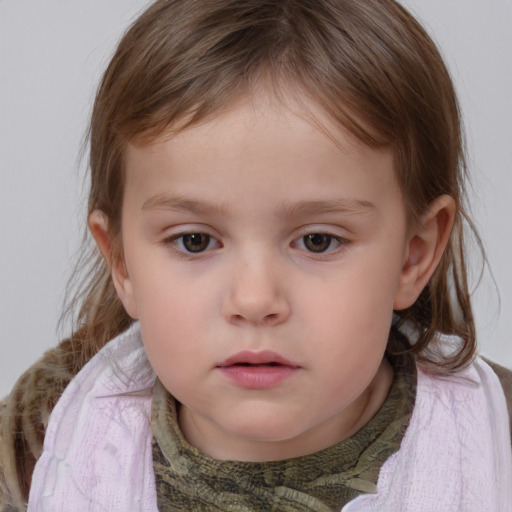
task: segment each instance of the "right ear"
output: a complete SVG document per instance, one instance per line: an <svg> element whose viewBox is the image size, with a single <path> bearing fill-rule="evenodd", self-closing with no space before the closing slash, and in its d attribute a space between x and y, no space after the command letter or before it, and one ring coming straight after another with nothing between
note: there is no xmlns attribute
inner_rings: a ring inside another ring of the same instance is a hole
<svg viewBox="0 0 512 512"><path fill-rule="evenodd" d="M113 283L117 293L126 311L132 318L137 319L137 310L134 292L132 283L127 271L126 266L122 257L115 249L115 244L109 232L107 216L101 210L95 210L89 215L88 222L89 229L99 249L110 268Z"/></svg>

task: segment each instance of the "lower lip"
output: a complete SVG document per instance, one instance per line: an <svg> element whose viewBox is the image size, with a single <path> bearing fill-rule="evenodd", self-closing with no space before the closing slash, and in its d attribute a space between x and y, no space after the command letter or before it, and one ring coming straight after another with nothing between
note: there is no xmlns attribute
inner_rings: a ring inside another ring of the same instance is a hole
<svg viewBox="0 0 512 512"><path fill-rule="evenodd" d="M252 366L232 365L218 368L225 376L239 386L250 389L268 389L276 386L294 374L300 368L296 367L283 365L269 366Z"/></svg>

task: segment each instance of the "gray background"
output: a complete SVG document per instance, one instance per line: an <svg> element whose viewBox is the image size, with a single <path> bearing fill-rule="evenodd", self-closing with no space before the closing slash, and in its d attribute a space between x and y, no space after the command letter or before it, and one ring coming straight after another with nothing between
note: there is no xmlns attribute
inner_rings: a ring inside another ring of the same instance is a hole
<svg viewBox="0 0 512 512"><path fill-rule="evenodd" d="M84 162L80 163L78 157L96 85L120 34L130 21L149 3L145 0L0 0L0 397L8 392L17 377L46 349L54 345L61 334L56 329L67 281L72 271L72 260L80 242L84 220L82 185ZM509 265L512 252L512 127L512 0L404 0L404 4L418 15L438 42L454 77L465 117L473 187L473 214L483 239L501 299L501 311L497 292L488 271L485 275L474 297L482 353L512 368L512 272Z"/></svg>

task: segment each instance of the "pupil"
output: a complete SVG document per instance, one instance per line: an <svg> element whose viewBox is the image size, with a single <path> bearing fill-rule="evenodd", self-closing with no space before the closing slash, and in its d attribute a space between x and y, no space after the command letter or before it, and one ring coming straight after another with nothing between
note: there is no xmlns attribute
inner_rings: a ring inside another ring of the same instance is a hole
<svg viewBox="0 0 512 512"><path fill-rule="evenodd" d="M210 237L207 235L199 233L192 233L194 234L185 235L183 240L184 245L188 251L193 252L200 252L206 249L209 243Z"/></svg>
<svg viewBox="0 0 512 512"><path fill-rule="evenodd" d="M323 234L318 233L314 233L304 237L304 241L305 245L310 251L315 252L322 252L326 251L329 247L331 242L331 236Z"/></svg>

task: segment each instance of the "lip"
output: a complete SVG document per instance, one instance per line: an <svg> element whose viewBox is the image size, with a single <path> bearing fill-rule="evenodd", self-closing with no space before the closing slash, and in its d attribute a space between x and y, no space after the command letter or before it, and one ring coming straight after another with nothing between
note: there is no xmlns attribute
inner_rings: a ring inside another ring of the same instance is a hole
<svg viewBox="0 0 512 512"><path fill-rule="evenodd" d="M242 351L231 356L217 365L219 368L240 364L262 365L275 363L275 364L298 368L300 366L283 357L279 354L270 350L256 351L247 351Z"/></svg>
<svg viewBox="0 0 512 512"><path fill-rule="evenodd" d="M241 387L249 389L268 389L276 386L288 378L294 375L301 367L272 351L265 350L257 352L251 351L243 351L231 356L216 366L219 371L232 382Z"/></svg>

